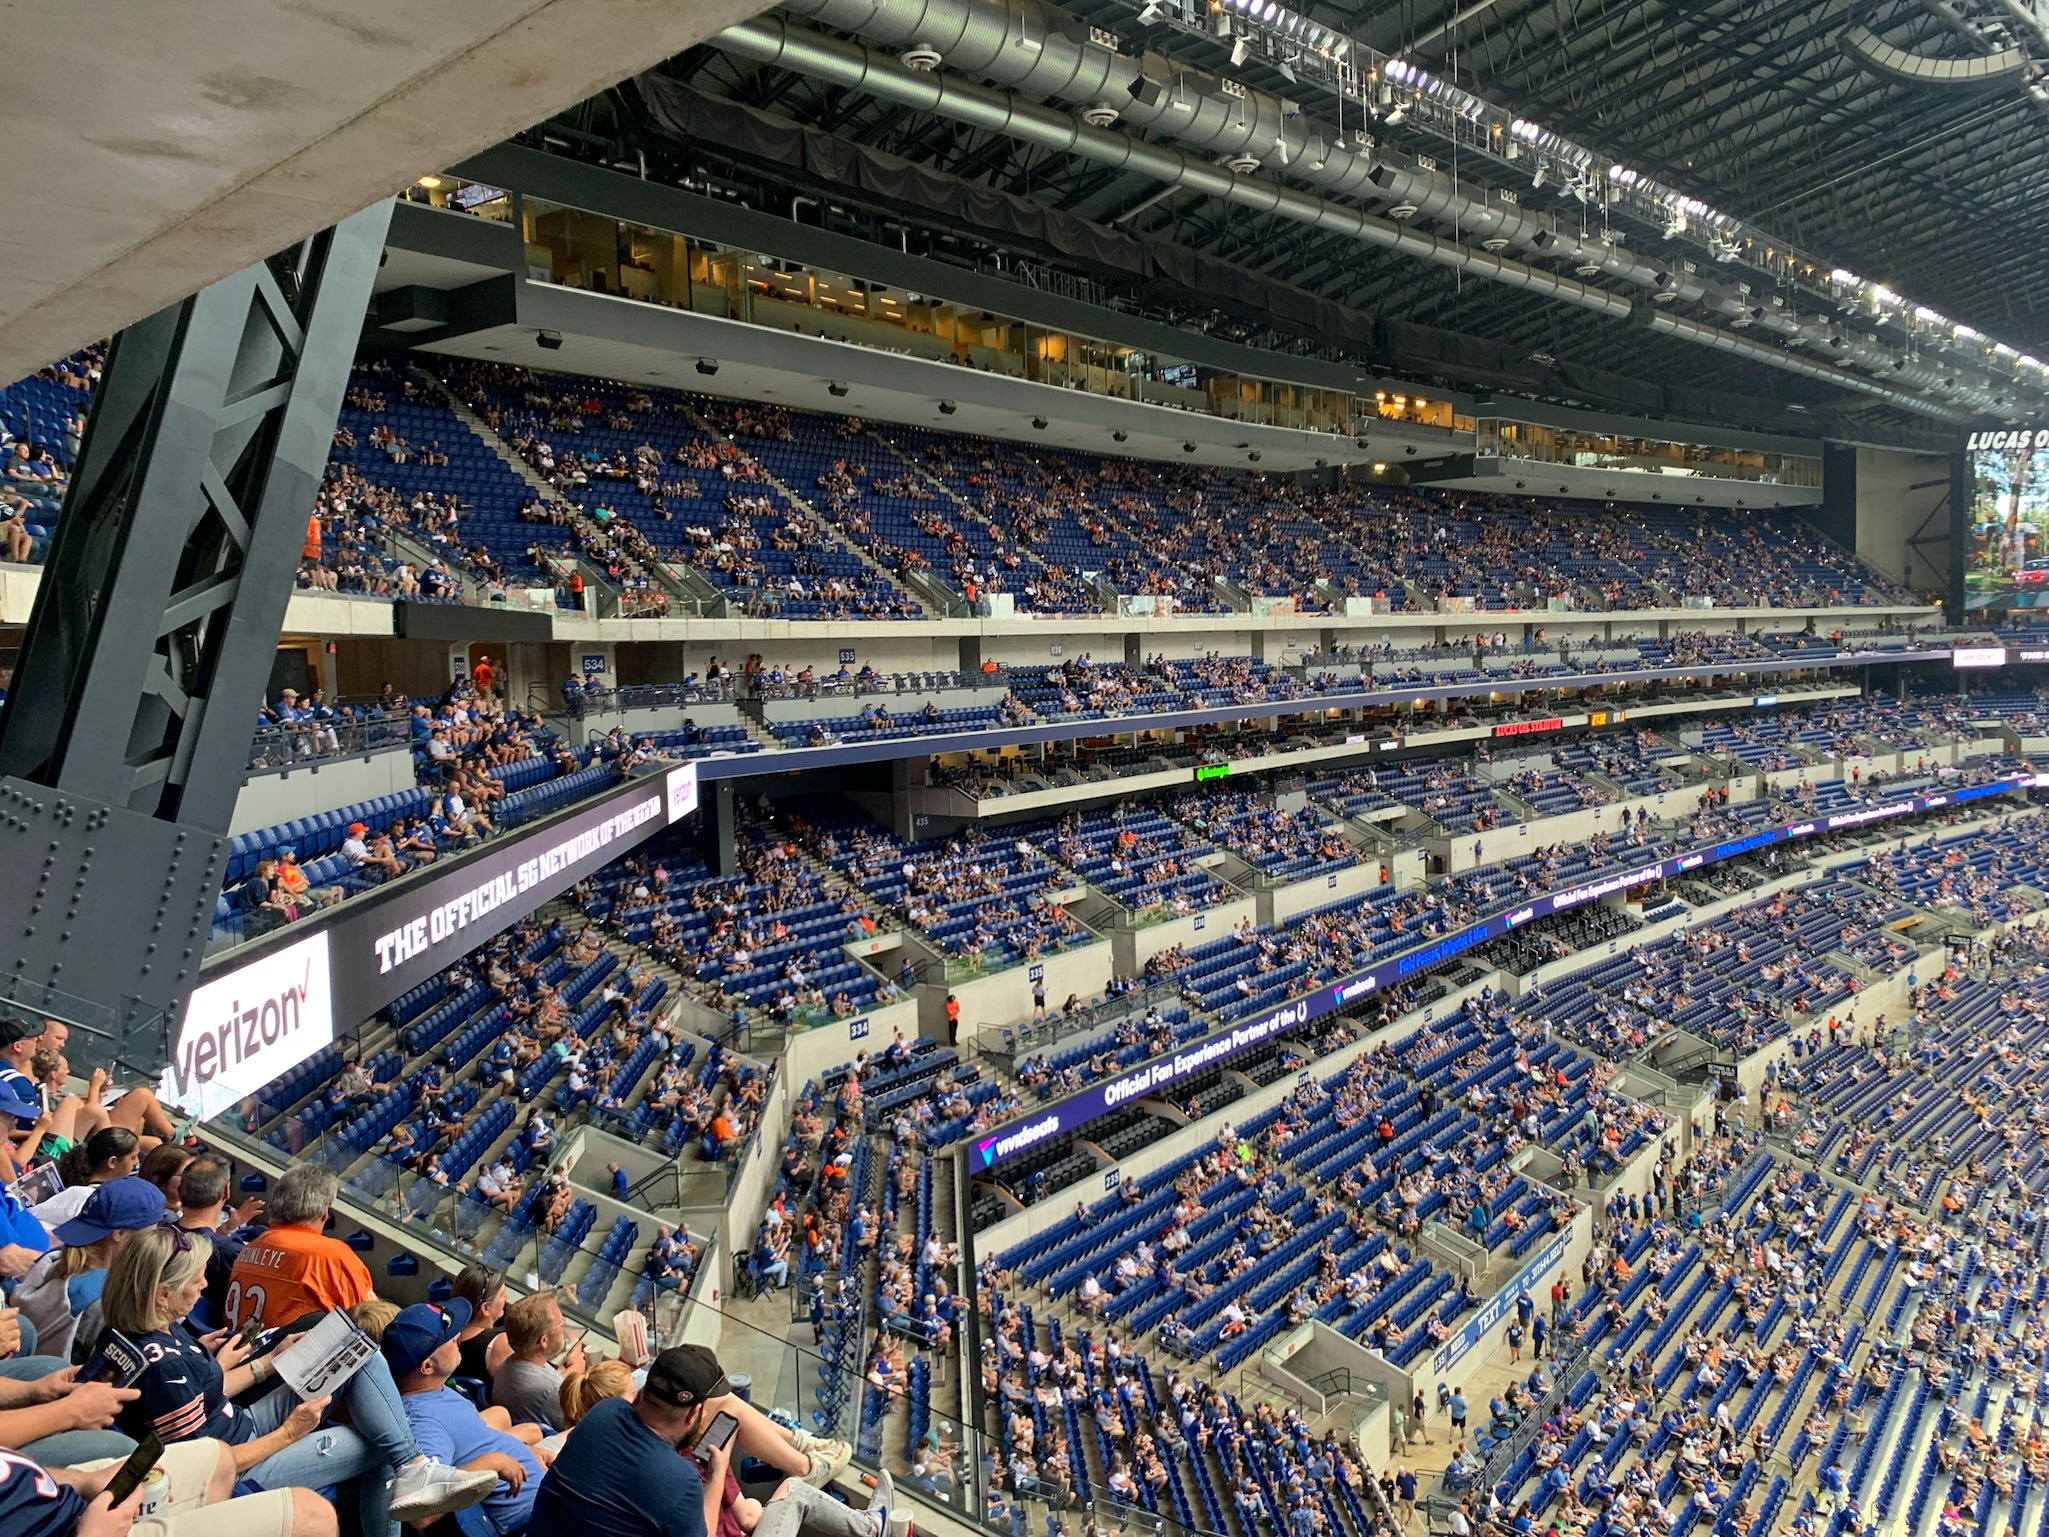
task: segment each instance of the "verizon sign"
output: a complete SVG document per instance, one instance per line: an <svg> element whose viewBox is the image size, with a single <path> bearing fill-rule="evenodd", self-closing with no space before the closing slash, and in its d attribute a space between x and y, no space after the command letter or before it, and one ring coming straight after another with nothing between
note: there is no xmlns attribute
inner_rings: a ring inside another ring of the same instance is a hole
<svg viewBox="0 0 2049 1537"><path fill-rule="evenodd" d="M333 1037L335 1029L351 1030L410 988L432 977L596 870L691 814L699 806L698 766L691 762L636 779L517 834L492 840L475 852L434 866L303 921L289 932L263 941L280 947L209 972L186 1015L194 1046L187 1077L195 1084L219 1077L222 1063L250 1053L247 1035L230 1042L215 1030L212 1047L197 1044L202 998L224 989L245 1002L283 996L284 973L271 977L271 966L318 943L318 963L299 970L326 1033L297 1057L274 1056L269 1046L256 1051L272 1078ZM161 1093L166 1100L189 1106L185 1093L174 1093L168 1075Z"/></svg>
<svg viewBox="0 0 2049 1537"><path fill-rule="evenodd" d="M323 931L265 955L195 989L189 1000L172 1056L158 1084L159 1098L201 1119L218 1115L334 1041L335 1012L330 976L329 935Z"/></svg>
<svg viewBox="0 0 2049 1537"><path fill-rule="evenodd" d="M696 811L699 805L700 790L697 763L687 762L666 771L667 821L672 824Z"/></svg>

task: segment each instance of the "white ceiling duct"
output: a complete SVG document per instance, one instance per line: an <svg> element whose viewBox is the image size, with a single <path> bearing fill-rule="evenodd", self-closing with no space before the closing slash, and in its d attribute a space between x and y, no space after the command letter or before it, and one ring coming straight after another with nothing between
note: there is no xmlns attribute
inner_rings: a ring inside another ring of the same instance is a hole
<svg viewBox="0 0 2049 1537"><path fill-rule="evenodd" d="M1385 209L1415 209L1414 218L1449 223L1493 252L1517 248L1566 267L1638 287L1661 303L1690 303L1727 318L1750 316L1758 328L1791 338L1819 321L1777 311L1754 317L1755 303L1595 237L1584 236L1543 212L1492 199L1384 146L1368 151L1347 147L1342 134L1277 97L1150 53L1143 60L1119 53L1096 29L1037 0L788 0L783 10L891 49L919 42L942 52L949 69L1032 97L1084 109L1107 101L1120 103L1119 122L1184 146L1212 162L1259 156L1327 198L1357 198ZM1843 359L1890 379L1926 386L1937 371L1911 362L1899 369L1900 354L1877 338L1861 333ZM1963 399L1986 410L2012 384L1963 360L1971 384ZM1174 81L1172 90L1143 90L1146 78ZM1960 414L1942 403L1941 415Z"/></svg>
<svg viewBox="0 0 2049 1537"><path fill-rule="evenodd" d="M1440 237L1430 232L1231 170L1159 143L1143 142L1117 131L1092 128L1072 115L950 76L915 73L878 50L795 27L773 15L734 25L711 41L725 51L1045 147L1332 232L1367 244L1564 302L1611 319L1628 320L1639 308L1623 295ZM1964 419L1955 408L1874 383L1848 370L1818 365L1691 321L1683 334L1694 340L1723 339L1710 344L1946 421ZM967 52L989 58L986 38L948 35L943 50L951 60ZM824 0L835 9L878 10L871 0ZM1592 250L1612 251L1595 241Z"/></svg>

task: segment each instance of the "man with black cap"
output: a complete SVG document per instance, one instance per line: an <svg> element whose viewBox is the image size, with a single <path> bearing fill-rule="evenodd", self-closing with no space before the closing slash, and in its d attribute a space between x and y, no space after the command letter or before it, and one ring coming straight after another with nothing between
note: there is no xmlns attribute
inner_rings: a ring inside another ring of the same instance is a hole
<svg viewBox="0 0 2049 1537"><path fill-rule="evenodd" d="M415 1440L430 1459L473 1473L495 1473L499 1483L478 1508L501 1537L525 1531L532 1516L547 1457L518 1433L501 1431L486 1423L470 1400L446 1385L461 1365L459 1337L474 1315L469 1301L453 1297L445 1304L418 1303L405 1308L386 1326L379 1345L401 1394L403 1408ZM539 1440L541 1427L520 1427Z"/></svg>
<svg viewBox="0 0 2049 1537"><path fill-rule="evenodd" d="M668 1348L656 1358L636 1399L605 1399L577 1422L544 1481L534 1508L530 1537L727 1537L746 1532L754 1537L886 1537L893 1491L889 1474L881 1472L866 1510L858 1512L796 1477L786 1478L766 1504L743 1496L729 1466L740 1436L736 1433L700 1458L693 1451L723 1408L753 1417L755 1412L730 1395L730 1384L714 1353L702 1346L690 1345Z"/></svg>
<svg viewBox="0 0 2049 1537"><path fill-rule="evenodd" d="M31 1070L31 1060L46 1030L42 1021L0 1014L0 1113L11 1117L11 1136L16 1161L25 1164L47 1138L56 1138L62 1144L50 1150L59 1153L85 1137L92 1127L79 1128L82 1101L73 1096L63 1096L54 1107L45 1105L42 1093Z"/></svg>

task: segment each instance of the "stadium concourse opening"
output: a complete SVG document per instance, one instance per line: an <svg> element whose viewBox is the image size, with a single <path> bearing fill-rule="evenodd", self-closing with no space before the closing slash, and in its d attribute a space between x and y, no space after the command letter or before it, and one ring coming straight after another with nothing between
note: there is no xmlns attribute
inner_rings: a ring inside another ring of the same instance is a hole
<svg viewBox="0 0 2049 1537"><path fill-rule="evenodd" d="M789 0L770 10L550 0L418 44L412 15L244 15L198 51L155 18L94 38L24 19L33 74L106 83L148 132L120 140L34 113L36 277L1 289L0 675L0 1537L906 1537L2039 1537L2049 1526L2049 923L2049 550L2049 332L2038 255L2048 34L2025 5L1827 0L1811 15L1738 0L1681 38L1645 0L1586 17L1546 0L1285 7L1158 0Z"/></svg>

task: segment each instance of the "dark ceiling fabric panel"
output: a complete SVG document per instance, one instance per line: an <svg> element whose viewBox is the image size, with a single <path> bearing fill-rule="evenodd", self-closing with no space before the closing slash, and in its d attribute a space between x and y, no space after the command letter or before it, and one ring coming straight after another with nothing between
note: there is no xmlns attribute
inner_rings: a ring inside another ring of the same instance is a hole
<svg viewBox="0 0 2049 1537"><path fill-rule="evenodd" d="M1665 409L1664 392L1658 386L1585 364L1562 362L1552 366L1551 373L1566 392L1601 405L1641 414L1659 414Z"/></svg>
<svg viewBox="0 0 2049 1537"><path fill-rule="evenodd" d="M1429 372L1474 383L1490 385L1506 382L1532 390L1545 388L1549 370L1531 362L1519 351L1489 340L1387 316L1382 323L1382 333L1390 360L1400 370Z"/></svg>
<svg viewBox="0 0 2049 1537"><path fill-rule="evenodd" d="M1188 246L1115 230L1059 209L791 121L774 113L703 93L669 75L649 71L634 80L656 130L676 140L711 143L758 161L792 168L825 187L848 187L1000 240L1010 240L1149 285L1176 304L1196 295L1235 317L1343 348L1351 361L1487 389L1502 388L1594 407L1782 432L1854 431L1857 416L1818 404L1799 422L1788 422L1784 404L1765 396L1656 384L1586 364L1533 363L1522 348L1401 318L1362 311L1267 277Z"/></svg>
<svg viewBox="0 0 2049 1537"><path fill-rule="evenodd" d="M715 144L750 157L797 168L824 183L852 188L919 209L994 238L1028 242L1099 270L1172 285L1275 326L1373 353L1379 350L1374 318L1181 245L1135 237L1026 198L975 183L933 167L797 125L767 112L707 95L663 75L651 72L635 81L658 127L677 138Z"/></svg>
<svg viewBox="0 0 2049 1537"><path fill-rule="evenodd" d="M706 95L656 72L637 77L636 84L657 125L677 137L714 143L751 157L801 169L821 182L846 187L932 211L949 220L999 238L1027 241L1074 257L1096 267L1143 277L1153 270L1147 251L1130 237L1025 198L975 184L941 170L794 123L769 112Z"/></svg>

